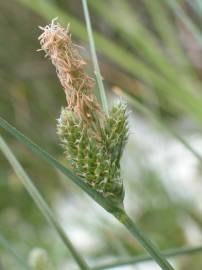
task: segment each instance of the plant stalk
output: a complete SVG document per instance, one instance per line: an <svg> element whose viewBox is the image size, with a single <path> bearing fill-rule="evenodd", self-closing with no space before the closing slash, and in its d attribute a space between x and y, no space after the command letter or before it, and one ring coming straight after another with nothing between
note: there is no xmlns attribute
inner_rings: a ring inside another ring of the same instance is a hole
<svg viewBox="0 0 202 270"><path fill-rule="evenodd" d="M91 24L90 17L88 9L87 1L86 0L82 0L82 2L84 13L86 24L88 35L90 45L90 49L94 67L96 77L99 90L99 94L103 109L104 110L107 115L108 113L108 109L107 100L104 87L100 70L97 58L94 41Z"/></svg>
<svg viewBox="0 0 202 270"><path fill-rule="evenodd" d="M119 211L112 213L117 219L117 220L125 226L128 230L141 244L145 249L153 258L163 270L174 270L174 269L171 265L164 257L151 241L147 238L146 238L144 234L141 230L131 219L127 214L125 211L120 209Z"/></svg>

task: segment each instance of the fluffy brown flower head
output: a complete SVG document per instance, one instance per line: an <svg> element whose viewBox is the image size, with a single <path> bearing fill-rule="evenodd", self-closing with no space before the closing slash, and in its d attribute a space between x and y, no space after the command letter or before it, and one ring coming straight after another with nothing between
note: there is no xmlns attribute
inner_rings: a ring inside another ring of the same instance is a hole
<svg viewBox="0 0 202 270"><path fill-rule="evenodd" d="M39 28L44 31L39 37L40 42L41 46L41 50L45 51L47 57L50 57L51 60L56 69L59 79L64 89L66 96L67 100L68 108L76 112L82 118L87 121L92 118L92 112L100 112L100 107L96 99L92 93L92 90L94 83L93 79L85 73L84 68L86 64L85 62L79 54L77 47L71 40L71 36L69 32L69 26L65 29L58 23L57 18L52 20L50 24L44 27Z"/></svg>

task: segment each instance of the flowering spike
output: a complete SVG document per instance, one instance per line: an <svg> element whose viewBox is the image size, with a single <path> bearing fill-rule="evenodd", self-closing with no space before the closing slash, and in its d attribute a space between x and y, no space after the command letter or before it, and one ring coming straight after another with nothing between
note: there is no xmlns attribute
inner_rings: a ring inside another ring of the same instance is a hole
<svg viewBox="0 0 202 270"><path fill-rule="evenodd" d="M120 159L128 137L128 128L126 110L126 104L120 103L114 106L107 116L101 109L101 108L92 92L93 83L93 79L86 74L84 70L85 62L80 56L75 45L71 42L71 37L68 30L60 26L55 18L51 24L43 28L43 33L39 38L42 48L49 57L56 68L57 73L65 92L67 99L67 107L63 108L57 123L57 132L69 163L75 173L94 189L106 198L110 198L119 204L123 202L124 194L123 183L120 172Z"/></svg>
<svg viewBox="0 0 202 270"><path fill-rule="evenodd" d="M120 163L119 163L128 134L126 111L125 105L119 104L113 107L109 114L102 123L101 131L102 137L95 136L94 131L83 122L74 112L70 111L67 107L62 109L60 117L58 120L57 128L57 132L59 136L67 158L75 172L89 184L105 197L109 196L121 201L123 200L123 196L124 194L122 180L120 174Z"/></svg>
<svg viewBox="0 0 202 270"><path fill-rule="evenodd" d="M44 27L39 27L43 32L39 37L40 42L41 46L41 50L45 50L45 56L50 58L52 62L56 69L56 72L66 95L68 107L75 111L79 114L87 121L91 116L91 110L100 112L100 106L92 93L92 89L94 85L94 80L90 76L85 73L84 68L86 62L80 56L76 45L72 42L70 33L69 32L69 25L66 30L57 22L57 18L54 18L50 24Z"/></svg>

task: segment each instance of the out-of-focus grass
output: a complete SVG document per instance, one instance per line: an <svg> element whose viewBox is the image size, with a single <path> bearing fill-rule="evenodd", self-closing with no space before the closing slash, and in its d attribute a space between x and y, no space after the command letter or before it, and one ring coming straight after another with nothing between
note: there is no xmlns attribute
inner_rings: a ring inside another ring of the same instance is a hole
<svg viewBox="0 0 202 270"><path fill-rule="evenodd" d="M139 42L139 50L145 47L147 51L147 55L145 55L146 60L142 61L134 54L133 55L122 47L115 44L102 36L98 34L94 34L98 51L99 51L108 57L123 68L147 83L148 84L153 84L158 91L158 93L172 102L175 101L179 108L195 116L195 118L200 120L202 117L202 98L198 87L197 80L192 78L192 73L187 74L181 71L180 67L173 69L176 65L175 60L175 54L170 64L166 66L166 79L161 71L165 71L164 62L164 56L162 61L161 54L155 57L148 48L151 47L154 38L147 34L147 30L137 20L134 20L134 16L129 13L130 9L126 2L119 1L115 1L102 2L94 2L97 11L102 12L102 15L110 14L106 17L113 23L112 27L116 26L124 32L123 36L132 41L134 45L138 44L137 39ZM18 0L20 1L40 14L42 14L47 18L58 16L62 22L67 24L69 20L72 20L72 31L81 39L86 40L85 35L85 30L79 22L79 21L65 14L66 13L53 4L48 4L48 2L42 1ZM160 51L161 47L156 44L156 47L151 51L154 53ZM146 38L142 43L138 33L138 40L136 37L138 32L139 33ZM158 70L152 69L152 65L156 65L161 60ZM127 18L126 20L120 20L121 16ZM131 30L131 25L137 26ZM114 8L116 8L116 12L112 12ZM99 3L99 6L98 7L95 3ZM150 52L150 57L148 57L149 50ZM110 9L110 2L111 4L111 12ZM168 55L169 59L172 58Z"/></svg>

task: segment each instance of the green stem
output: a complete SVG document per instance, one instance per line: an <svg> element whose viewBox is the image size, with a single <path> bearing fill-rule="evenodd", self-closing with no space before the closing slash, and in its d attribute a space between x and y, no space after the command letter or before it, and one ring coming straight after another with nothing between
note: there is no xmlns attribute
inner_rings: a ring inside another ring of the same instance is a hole
<svg viewBox="0 0 202 270"><path fill-rule="evenodd" d="M174 270L174 269L166 259L164 258L160 252L149 239L145 237L144 233L138 227L130 218L124 210L120 210L118 211L113 213L113 214L129 231L142 245L158 264L164 270Z"/></svg>
<svg viewBox="0 0 202 270"><path fill-rule="evenodd" d="M100 98L101 100L102 106L104 111L108 114L108 109L107 100L104 87L100 70L98 63L95 47L94 40L92 32L92 28L91 24L90 17L86 0L82 0L82 3L85 17L87 30L88 34L89 41L90 45L91 54L93 62L95 73L98 85Z"/></svg>
<svg viewBox="0 0 202 270"><path fill-rule="evenodd" d="M117 260L117 261L113 263L103 264L98 265L94 267L93 266L93 270L99 270L106 269L110 268L110 269L128 265L135 264L143 262L151 261L154 259L150 256L146 255L139 255L141 256L136 256L134 257ZM199 247L189 247L177 248L164 251L161 253L166 257L173 257L185 255L192 255L199 252L202 252L202 246L197 246Z"/></svg>
<svg viewBox="0 0 202 270"><path fill-rule="evenodd" d="M60 225L47 204L35 186L32 181L14 155L2 137L0 135L0 148L2 152L5 156L11 165L28 192L31 196L43 215L49 223L53 227L65 244L71 253L81 270L90 270L90 269L84 260L75 248Z"/></svg>

